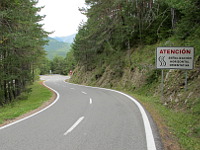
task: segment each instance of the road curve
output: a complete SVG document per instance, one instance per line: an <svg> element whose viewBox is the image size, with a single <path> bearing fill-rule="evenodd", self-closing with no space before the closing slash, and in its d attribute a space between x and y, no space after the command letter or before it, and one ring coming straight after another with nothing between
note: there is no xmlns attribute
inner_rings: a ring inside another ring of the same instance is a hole
<svg viewBox="0 0 200 150"><path fill-rule="evenodd" d="M51 76L42 76L41 79L46 80L45 84L56 91L58 95L57 100L47 108L33 115L32 116L6 126L0 128L0 149L3 150L158 150L162 148L158 134L150 118L148 118L145 111L140 104L131 97L120 92L106 89L87 87L64 82L67 76L53 75Z"/></svg>

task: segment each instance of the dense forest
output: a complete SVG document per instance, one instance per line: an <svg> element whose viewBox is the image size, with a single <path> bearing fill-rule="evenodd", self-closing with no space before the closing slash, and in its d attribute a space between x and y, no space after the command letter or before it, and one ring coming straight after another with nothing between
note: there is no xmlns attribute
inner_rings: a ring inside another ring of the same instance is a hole
<svg viewBox="0 0 200 150"><path fill-rule="evenodd" d="M103 62L106 58L106 56L112 55L121 51L127 51L134 47L141 45L155 44L157 42L172 36L175 35L179 39L183 40L187 39L190 35L198 36L200 31L200 26L199 28L200 20L200 2L197 0L184 1L172 0L125 0L121 1L115 0L86 0L87 7L79 10L88 17L88 21L80 26L79 32L76 37L73 47L74 52L74 56L77 62L86 66L86 70L93 68L96 65L93 62L99 59ZM105 57L99 58L99 54L104 54Z"/></svg>
<svg viewBox="0 0 200 150"><path fill-rule="evenodd" d="M80 8L81 13L87 16L88 21L80 24L78 33L75 38L70 54L64 59L65 63L62 63L66 71L56 71L56 73L66 74L71 70L75 68L75 64L79 64L80 66L84 66L85 71L91 71L97 67L107 63L114 63L111 60L112 57L120 57L126 51L130 57L133 50L131 49L146 45L152 45L164 40L167 41L164 46L176 46L168 38L172 37L175 39L182 41L190 39L196 39L199 37L200 29L199 25L200 23L200 4L198 0L185 1L169 0L113 0L85 0L86 8ZM120 66L123 67L123 62L119 58L115 64L118 64L119 69L115 71L120 73ZM199 55L199 51L198 48L195 52L196 60ZM187 43L182 44L182 46L192 46ZM193 45L198 45L198 41L194 41ZM129 61L129 65L131 66L133 62Z"/></svg>
<svg viewBox="0 0 200 150"><path fill-rule="evenodd" d="M112 70L112 79L124 77L124 68L129 68L130 71L137 69L141 70L145 67L151 71L146 78L148 84L158 80L161 73L161 71L155 69L155 49L159 46L193 46L195 49L195 78L198 77L199 71L198 67L200 59L200 44L199 40L200 36L200 4L199 0L182 1L174 0L106 0L85 0L86 7L78 9L89 18L87 21L80 24L78 33L75 38L70 54L65 59L67 64L66 71L73 70L76 66L81 67L77 69L80 73L80 68L85 72L93 71L94 75L90 79L96 81L100 80L104 73L108 71L109 66ZM148 47L148 50L143 51L144 47ZM142 59L144 61L139 64Z"/></svg>
<svg viewBox="0 0 200 150"><path fill-rule="evenodd" d="M43 30L41 25L38 22L44 18L37 13L42 8L37 8L36 5L37 2L34 0L4 0L0 2L0 105L3 105L9 103L14 100L18 96L19 96L22 91L24 91L27 85L28 84L34 81L35 70L45 55L45 51L43 50L43 46L48 42L43 39L47 37L48 33Z"/></svg>

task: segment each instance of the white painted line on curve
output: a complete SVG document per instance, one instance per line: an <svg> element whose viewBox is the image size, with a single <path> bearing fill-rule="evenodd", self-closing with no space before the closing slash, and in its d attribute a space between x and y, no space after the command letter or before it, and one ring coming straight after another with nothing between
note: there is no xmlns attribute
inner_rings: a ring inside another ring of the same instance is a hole
<svg viewBox="0 0 200 150"><path fill-rule="evenodd" d="M52 103L43 109L37 112L26 117L11 123L1 127L0 128L1 131L3 129L11 126L21 122L34 116L35 116L40 113L46 110L52 106L58 101L60 96L58 92L55 90L49 87L45 84L46 81L44 81L44 84L45 86L55 92L57 96L53 103Z"/></svg>
<svg viewBox="0 0 200 150"><path fill-rule="evenodd" d="M144 125L145 132L146 136L147 148L147 150L156 150L156 147L154 139L153 134L149 120L145 111L141 104L136 100L130 96L124 93L117 91L113 90L113 91L123 95L127 97L133 101L137 106L139 109L141 113Z"/></svg>
<svg viewBox="0 0 200 150"><path fill-rule="evenodd" d="M65 83L84 87L89 87L91 88L104 90L111 91L118 93L125 96L135 103L136 105L139 109L142 116L143 121L144 125L145 133L146 136L147 150L157 150L156 147L154 138L151 126L149 120L145 111L141 104L135 99L128 95L122 92L110 89L95 87L88 86L75 84L64 81Z"/></svg>
<svg viewBox="0 0 200 150"><path fill-rule="evenodd" d="M64 133L64 137L65 136L69 133L73 131L81 122L84 118L84 116L80 117L68 130Z"/></svg>

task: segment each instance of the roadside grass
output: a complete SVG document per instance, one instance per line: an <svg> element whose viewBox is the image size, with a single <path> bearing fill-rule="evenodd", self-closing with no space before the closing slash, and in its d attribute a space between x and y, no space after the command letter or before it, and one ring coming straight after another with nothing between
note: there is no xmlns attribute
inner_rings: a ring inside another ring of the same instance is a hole
<svg viewBox="0 0 200 150"><path fill-rule="evenodd" d="M199 118L199 116L186 112L178 112L178 113L174 110L167 108L161 103L159 98L158 97L142 95L139 93L134 93L129 91L129 92L125 91L125 92L139 100L143 105L151 114L159 129L160 134L163 140L163 143L167 149L179 150L181 147L181 150L199 150L200 148L200 138L195 136L191 132L193 128L193 126ZM168 138L173 136L173 139ZM178 144L179 146L176 145Z"/></svg>
<svg viewBox="0 0 200 150"><path fill-rule="evenodd" d="M28 87L28 91L30 92L25 91L27 92L22 93L22 95L17 98L17 100L0 108L0 124L2 124L6 121L14 119L39 107L45 102L49 100L52 96L52 92L41 84L41 81L37 81L32 85Z"/></svg>

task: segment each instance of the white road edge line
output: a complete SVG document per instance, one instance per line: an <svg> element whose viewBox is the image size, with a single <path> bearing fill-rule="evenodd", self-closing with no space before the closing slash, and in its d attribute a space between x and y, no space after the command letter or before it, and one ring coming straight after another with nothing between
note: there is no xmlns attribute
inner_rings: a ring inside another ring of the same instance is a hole
<svg viewBox="0 0 200 150"><path fill-rule="evenodd" d="M74 130L81 122L84 118L84 116L80 117L68 130L64 133L64 137L65 136Z"/></svg>
<svg viewBox="0 0 200 150"><path fill-rule="evenodd" d="M93 100L92 102L92 98L90 98L90 104L92 104Z"/></svg>
<svg viewBox="0 0 200 150"><path fill-rule="evenodd" d="M80 93L86 94L87 94L87 93L83 91Z"/></svg>
<svg viewBox="0 0 200 150"><path fill-rule="evenodd" d="M64 82L69 84L76 85L80 86L93 88L105 90L111 91L121 94L125 96L135 103L136 105L139 109L141 113L144 125L146 138L147 148L147 150L156 150L155 140L154 139L152 130L149 120L145 111L141 104L135 99L128 95L119 91L114 90L110 89L95 87L88 86L75 84L64 81Z"/></svg>
<svg viewBox="0 0 200 150"><path fill-rule="evenodd" d="M4 129L11 126L21 122L32 117L37 115L42 112L46 110L52 106L58 101L60 96L58 92L55 90L49 87L45 84L46 81L44 81L44 84L45 86L55 92L57 96L53 103L52 103L43 109L33 114L21 119L11 123L4 126L0 127L0 130Z"/></svg>

